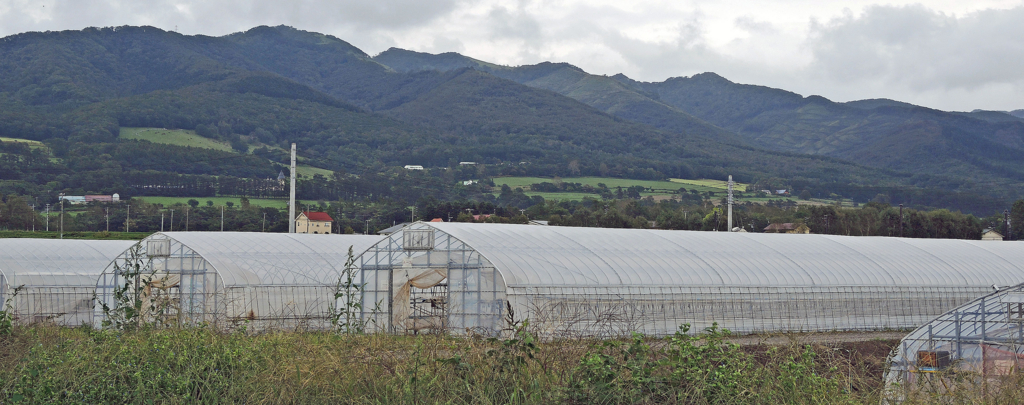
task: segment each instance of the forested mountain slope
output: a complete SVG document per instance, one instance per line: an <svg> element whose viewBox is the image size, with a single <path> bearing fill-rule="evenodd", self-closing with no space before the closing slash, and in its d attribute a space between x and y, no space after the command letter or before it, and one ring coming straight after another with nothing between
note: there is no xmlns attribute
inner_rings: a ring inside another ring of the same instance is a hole
<svg viewBox="0 0 1024 405"><path fill-rule="evenodd" d="M731 135L713 135L718 139L742 142L755 147L783 151L830 156L869 166L913 173L931 183L934 177L948 175L961 179L945 184L956 188L983 189L993 177L1018 183L1024 181L1024 169L1021 158L1024 154L1024 122L1011 113L984 111L965 113L937 111L893 100L877 99L837 103L818 96L804 97L795 93L768 87L736 84L711 72L654 83L638 82L621 75L609 77L591 75L571 65L546 63L515 67L498 66L452 53L433 55L392 48L373 58L397 70L409 72L470 67L534 87L550 89L622 118L649 124L667 131L687 131L704 134L725 128ZM979 186L976 180L985 178L987 183ZM668 110L674 119L665 119Z"/></svg>
<svg viewBox="0 0 1024 405"><path fill-rule="evenodd" d="M110 189L117 180L149 172L265 178L280 170L280 151L295 141L301 154L321 168L363 174L378 173L410 163L442 168L467 159L490 166L479 175L598 175L643 178L736 176L740 181L794 184L861 198L874 196L875 187L940 187L946 192L972 189L973 175L994 173L1018 183L1021 177L1012 155L1019 142L1017 122L979 119L895 104L848 106L771 89L736 85L717 77L698 76L659 83L638 83L623 77L594 76L565 63L512 68L502 67L451 54L437 56L391 51L375 59L339 38L282 27L261 27L223 37L186 36L149 27L127 27L21 34L0 39L0 90L0 136L44 140L61 160L44 172L63 179L51 184L43 171L15 173L0 188L24 190L91 184L81 190ZM221 155L194 160L179 158L189 151L171 148L166 160L143 142L118 139L120 127L181 128L231 143L239 152L259 155L265 167L251 154L241 160ZM908 155L917 160L940 156L929 163L903 164ZM959 147L974 148L959 159L952 151ZM916 116L896 122L885 117L906 117L905 109ZM976 140L978 128L996 131ZM982 190L988 194L1006 198L1005 191ZM900 150L912 142L916 155ZM429 60L433 65L414 66L417 60ZM259 166L249 170L236 162ZM94 174L108 180L84 179Z"/></svg>

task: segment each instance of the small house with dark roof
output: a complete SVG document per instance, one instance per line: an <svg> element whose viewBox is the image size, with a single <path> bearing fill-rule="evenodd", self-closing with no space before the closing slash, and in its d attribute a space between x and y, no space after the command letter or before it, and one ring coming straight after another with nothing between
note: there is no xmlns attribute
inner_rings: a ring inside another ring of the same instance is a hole
<svg viewBox="0 0 1024 405"><path fill-rule="evenodd" d="M809 234L810 230L805 224L783 223L774 223L776 224L771 224L764 228L764 233L780 233L803 234Z"/></svg>
<svg viewBox="0 0 1024 405"><path fill-rule="evenodd" d="M296 219L296 233L315 234L331 234L332 228L333 218L324 212L301 212Z"/></svg>

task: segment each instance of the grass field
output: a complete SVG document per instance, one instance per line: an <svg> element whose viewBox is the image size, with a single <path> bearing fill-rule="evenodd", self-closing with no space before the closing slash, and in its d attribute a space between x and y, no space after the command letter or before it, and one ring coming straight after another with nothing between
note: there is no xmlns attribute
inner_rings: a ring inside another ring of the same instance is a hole
<svg viewBox="0 0 1024 405"><path fill-rule="evenodd" d="M228 143L203 137L190 130L154 128L134 128L122 127L119 138L143 140L155 143L210 149L228 152L234 151ZM311 177L316 174L327 176L333 175L333 171L307 165L297 164L296 169L297 173L304 177ZM249 145L250 152L256 148L264 145ZM277 147L268 146L284 153L288 152ZM299 161L303 160L300 156Z"/></svg>
<svg viewBox="0 0 1024 405"><path fill-rule="evenodd" d="M678 179L672 178L669 182L689 185L699 187L705 187L712 189L727 190L728 186L727 181L723 180L703 179L692 180L688 179ZM734 182L734 190L744 191L749 185L745 183Z"/></svg>
<svg viewBox="0 0 1024 405"><path fill-rule="evenodd" d="M657 191L640 193L644 196L669 196L673 194L667 190L675 191L681 188L702 192L711 191L717 193L724 193L727 189L727 182L723 181L707 179L694 180L680 179L671 179L671 181L645 180L640 180L600 177L577 177L573 178L561 178L562 182L577 183L596 187L600 182L613 190L617 187L627 188L633 186L641 186L653 189ZM587 196L600 199L599 195L593 194L566 192L535 192L529 190L529 185L544 182L553 182L553 178L529 177L501 177L493 179L496 186L507 185L513 188L519 187L523 188L526 194L531 196L538 195L551 200L581 200ZM746 190L747 184L735 183L735 190ZM747 199L737 199L742 202Z"/></svg>
<svg viewBox="0 0 1024 405"><path fill-rule="evenodd" d="M232 149L229 144L200 136L191 130L176 130L156 128L131 128L121 127L119 138L128 139L146 140L155 143L210 149L230 152Z"/></svg>
<svg viewBox="0 0 1024 405"><path fill-rule="evenodd" d="M695 180L681 179L670 179L670 181L656 180L640 180L600 177L577 177L573 178L562 178L562 182L579 183L596 187L599 183L603 183L609 188L639 186L660 190L677 190L681 187L702 191L725 191L727 187L727 181L704 179ZM532 184L544 182L553 182L553 178L529 177L501 177L492 179L498 187L505 183L513 188L518 187L526 188ZM734 183L735 190L746 190L747 184L741 183Z"/></svg>
<svg viewBox="0 0 1024 405"><path fill-rule="evenodd" d="M205 206L207 201L213 201L215 207L223 205L227 202L231 202L237 207L241 205L239 197L170 197L146 196L144 197L135 197L149 203L161 204L165 206L169 206L178 203L187 204L188 200L193 199L199 201L201 206ZM265 199L251 198L250 204L263 207L283 209L287 209L287 199ZM303 201L299 200L298 203L301 207L301 204L314 203L313 201Z"/></svg>
<svg viewBox="0 0 1024 405"><path fill-rule="evenodd" d="M0 336L0 403L263 403L440 404L714 404L774 403L793 404L876 404L882 402L880 392L886 356L898 340L845 343L738 346L713 333L660 339L641 337L604 340L576 339L542 340L523 330L513 338L496 339L466 338L431 333L414 336L389 335L346 335L318 332L245 333L220 333L210 327L182 328L146 327L131 331L62 328L44 324L11 327ZM964 403L1019 403L1019 396L1007 398L961 397Z"/></svg>
<svg viewBox="0 0 1024 405"><path fill-rule="evenodd" d="M0 137L0 142L26 143L34 147L46 147L42 142L33 140L23 139L18 138Z"/></svg>

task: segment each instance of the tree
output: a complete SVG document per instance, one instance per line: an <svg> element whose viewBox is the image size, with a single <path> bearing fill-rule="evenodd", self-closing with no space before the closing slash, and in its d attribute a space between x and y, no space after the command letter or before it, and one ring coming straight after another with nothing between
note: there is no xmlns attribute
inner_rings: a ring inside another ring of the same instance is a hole
<svg viewBox="0 0 1024 405"><path fill-rule="evenodd" d="M811 198L811 194L810 191L805 189L799 194L799 198L802 200L808 200Z"/></svg>
<svg viewBox="0 0 1024 405"><path fill-rule="evenodd" d="M1024 239L1024 199L1021 199L1014 202L1010 211L1010 218L1012 235L1008 235L1011 240L1019 240Z"/></svg>
<svg viewBox="0 0 1024 405"><path fill-rule="evenodd" d="M194 199L189 199L187 202L188 205L194 209L198 207L199 205L199 201Z"/></svg>

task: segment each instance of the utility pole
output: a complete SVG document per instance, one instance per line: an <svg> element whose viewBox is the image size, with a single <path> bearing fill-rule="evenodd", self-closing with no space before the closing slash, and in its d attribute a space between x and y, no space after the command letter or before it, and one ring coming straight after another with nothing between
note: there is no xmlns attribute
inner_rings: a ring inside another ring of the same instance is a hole
<svg viewBox="0 0 1024 405"><path fill-rule="evenodd" d="M61 202L60 221L60 239L63 239L63 218L64 208L63 199L61 199L60 204Z"/></svg>
<svg viewBox="0 0 1024 405"><path fill-rule="evenodd" d="M296 216L295 211L295 200L296 188L295 184L296 180L296 144L292 142L291 147L290 183L289 212L289 233L296 233L295 224L295 220Z"/></svg>
<svg viewBox="0 0 1024 405"><path fill-rule="evenodd" d="M50 209L50 205L52 205L48 203L47 205L46 203L46 230L48 233L49 229Z"/></svg>
<svg viewBox="0 0 1024 405"><path fill-rule="evenodd" d="M224 206L222 205L221 225L220 230L222 233L224 230Z"/></svg>
<svg viewBox="0 0 1024 405"><path fill-rule="evenodd" d="M171 215L170 216L170 231L174 232L173 231L173 227L174 211L172 208L170 211Z"/></svg>
<svg viewBox="0 0 1024 405"><path fill-rule="evenodd" d="M728 177L728 217L727 221L728 227L728 231L731 232L733 228L733 180L731 174Z"/></svg>
<svg viewBox="0 0 1024 405"><path fill-rule="evenodd" d="M1006 236L1004 236L1004 240L1008 241L1012 240L1010 236L1012 231L1011 227L1011 223L1009 218L1009 214L1008 210L1004 210L1004 220L1006 228Z"/></svg>
<svg viewBox="0 0 1024 405"><path fill-rule="evenodd" d="M164 212L161 212L161 232L164 232Z"/></svg>
<svg viewBox="0 0 1024 405"><path fill-rule="evenodd" d="M188 232L189 228L189 207L187 207L185 208L186 212L186 224L185 231Z"/></svg>
<svg viewBox="0 0 1024 405"><path fill-rule="evenodd" d="M33 218L32 225L32 231L35 232L35 218L36 220L35 211L35 204L33 204L32 207L32 220Z"/></svg>
<svg viewBox="0 0 1024 405"><path fill-rule="evenodd" d="M106 207L105 210L106 229L107 232L109 232L109 207Z"/></svg>
<svg viewBox="0 0 1024 405"><path fill-rule="evenodd" d="M826 224L826 228L825 233L828 234L829 234L829 215L825 213L824 217Z"/></svg>
<svg viewBox="0 0 1024 405"><path fill-rule="evenodd" d="M126 233L129 232L130 214L130 202L127 206L126 220L125 227L125 231Z"/></svg>
<svg viewBox="0 0 1024 405"><path fill-rule="evenodd" d="M263 213L262 228L262 232L265 232L266 213L266 212Z"/></svg>
<svg viewBox="0 0 1024 405"><path fill-rule="evenodd" d="M411 220L410 222L415 222L415 206L412 206L411 209L412 209Z"/></svg>
<svg viewBox="0 0 1024 405"><path fill-rule="evenodd" d="M900 226L899 237L903 237L904 222L903 209L903 203L899 204L900 211Z"/></svg>
<svg viewBox="0 0 1024 405"><path fill-rule="evenodd" d="M365 221L364 231L364 235L368 235L368 229L369 231L368 225L368 221L369 223L368 217Z"/></svg>

